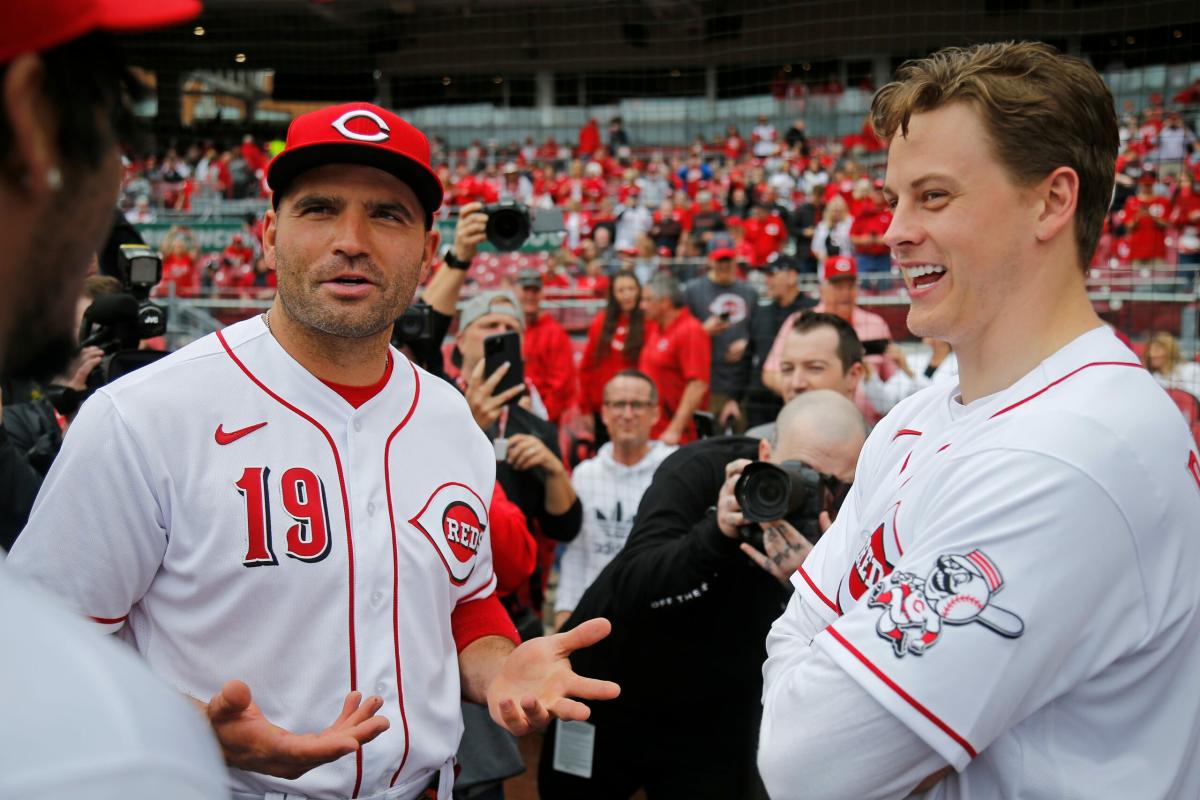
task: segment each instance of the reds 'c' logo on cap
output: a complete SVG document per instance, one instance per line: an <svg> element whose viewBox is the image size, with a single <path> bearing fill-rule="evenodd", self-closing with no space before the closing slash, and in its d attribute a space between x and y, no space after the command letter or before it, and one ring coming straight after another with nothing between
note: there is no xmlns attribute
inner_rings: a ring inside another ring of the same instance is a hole
<svg viewBox="0 0 1200 800"><path fill-rule="evenodd" d="M346 138L364 142L381 142L389 139L390 129L386 122L378 115L368 109L354 109L343 114L330 124L340 134ZM350 130L347 124L356 119L365 119L373 123L377 130L373 133L363 133Z"/></svg>
<svg viewBox="0 0 1200 800"><path fill-rule="evenodd" d="M851 264L849 260L845 258L839 258L834 261L833 267L834 266L835 271L844 273L851 271Z"/></svg>
<svg viewBox="0 0 1200 800"><path fill-rule="evenodd" d="M487 507L477 493L465 484L453 482L438 487L421 509L409 522L423 534L436 550L454 584L461 585L470 577L477 562L476 557L484 539L488 523Z"/></svg>

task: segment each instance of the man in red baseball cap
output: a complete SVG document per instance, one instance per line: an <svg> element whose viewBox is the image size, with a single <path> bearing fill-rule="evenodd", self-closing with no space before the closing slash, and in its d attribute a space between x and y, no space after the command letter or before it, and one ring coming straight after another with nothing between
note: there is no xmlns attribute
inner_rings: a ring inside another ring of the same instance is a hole
<svg viewBox="0 0 1200 800"><path fill-rule="evenodd" d="M187 19L200 11L196 0L40 0L36 2L0 2L0 203L0 378L38 377L60 373L75 350L75 308L89 264L109 233L121 174L118 143L128 111L121 99L127 73L109 32L142 30ZM16 564L0 563L0 605L5 611L4 647L10 656L0 660L0 685L7 687L0 720L0 794L29 797L229 797L219 751L207 727L175 689L155 677L127 646L96 634L96 626L29 585ZM0 431L0 521L20 524L29 513L31 467ZM91 458L92 469L101 474L111 468L104 453ZM92 518L88 527L98 531L104 523Z"/></svg>
<svg viewBox="0 0 1200 800"><path fill-rule="evenodd" d="M415 798L433 788L439 800L450 797L462 698L488 706L494 720L515 735L546 726L551 718L582 719L589 711L574 699L615 697L618 687L571 673L567 655L608 635L609 623L596 619L557 637L522 644L496 595L486 512L495 483L495 452L456 387L423 372L389 344L394 326L434 258L439 236L430 223L443 197L424 135L386 109L352 102L296 117L266 176L273 194L263 233L264 260L277 274L277 294L269 311L210 335L98 393L82 409L12 559L116 632L133 620L135 646L161 675L199 699L222 747L236 797L299 796ZM111 469L96 472L81 453L114 441ZM109 504L121 497L122 525L106 525L90 512ZM196 410L182 420L175 411L183 399ZM104 542L105 558L94 557L90 541ZM181 591L198 602L177 607Z"/></svg>

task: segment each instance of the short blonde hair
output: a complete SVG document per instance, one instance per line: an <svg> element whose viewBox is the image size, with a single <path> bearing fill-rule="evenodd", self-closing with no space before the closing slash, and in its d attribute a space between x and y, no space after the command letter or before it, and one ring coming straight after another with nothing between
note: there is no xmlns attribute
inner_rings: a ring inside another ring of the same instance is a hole
<svg viewBox="0 0 1200 800"><path fill-rule="evenodd" d="M954 102L969 102L979 111L997 157L1020 186L1032 186L1063 165L1076 171L1079 181L1075 234L1080 267L1086 269L1092 258L1112 196L1119 135L1112 94L1094 69L1080 59L1059 53L1055 48L1040 42L1007 42L945 49L923 59L906 62L897 72L897 80L881 88L872 102L871 123L878 136L889 140L898 132L906 136L911 115L935 110Z"/></svg>
<svg viewBox="0 0 1200 800"><path fill-rule="evenodd" d="M1174 336L1166 332L1156 332L1148 340L1142 354L1142 362L1146 369L1153 372L1150 363L1150 348L1155 345L1159 345L1164 348L1166 355L1166 361L1161 374L1168 375L1172 372L1182 359L1178 342Z"/></svg>

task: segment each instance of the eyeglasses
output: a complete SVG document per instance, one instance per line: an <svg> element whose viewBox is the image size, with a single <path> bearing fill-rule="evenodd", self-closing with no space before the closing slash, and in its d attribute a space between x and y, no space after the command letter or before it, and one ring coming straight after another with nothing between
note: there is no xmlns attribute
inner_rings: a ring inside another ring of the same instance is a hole
<svg viewBox="0 0 1200 800"><path fill-rule="evenodd" d="M648 401L605 401L604 406L615 411L628 410L637 413L644 412L655 405Z"/></svg>

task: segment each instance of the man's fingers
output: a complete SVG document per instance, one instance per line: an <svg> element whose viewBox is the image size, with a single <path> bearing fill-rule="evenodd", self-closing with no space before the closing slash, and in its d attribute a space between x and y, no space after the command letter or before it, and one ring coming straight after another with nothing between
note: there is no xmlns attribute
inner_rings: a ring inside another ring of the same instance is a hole
<svg viewBox="0 0 1200 800"><path fill-rule="evenodd" d="M819 526L822 533L828 530L832 523L830 515L827 511L821 511L818 518Z"/></svg>
<svg viewBox="0 0 1200 800"><path fill-rule="evenodd" d="M610 622L604 618L594 618L585 621L571 630L564 633L554 635L555 644L565 655L575 650L590 646L608 636L612 627Z"/></svg>
<svg viewBox="0 0 1200 800"><path fill-rule="evenodd" d="M540 730L545 728L549 724L551 717L550 713L543 704L534 697L527 697L522 699L521 708L525 715L528 725L534 730Z"/></svg>
<svg viewBox="0 0 1200 800"><path fill-rule="evenodd" d="M211 719L217 720L238 715L248 708L252 699L249 687L243 682L239 680L229 680L211 700L208 712Z"/></svg>
<svg viewBox="0 0 1200 800"><path fill-rule="evenodd" d="M754 563L765 570L770 571L768 565L767 557L762 553L747 543L743 542L739 546L742 552L746 554Z"/></svg>
<svg viewBox="0 0 1200 800"><path fill-rule="evenodd" d="M353 713L360 707L362 696L360 692L356 691L352 691L347 694L341 711L338 717L332 725L336 726L348 720Z"/></svg>
<svg viewBox="0 0 1200 800"><path fill-rule="evenodd" d="M590 708L586 705L580 702L566 698L562 698L554 703L552 711L554 717L563 720L582 721L590 718Z"/></svg>
<svg viewBox="0 0 1200 800"><path fill-rule="evenodd" d="M354 737L344 733L328 733L285 736L279 743L279 759L300 766L306 771L322 764L336 760L359 749L359 743Z"/></svg>
<svg viewBox="0 0 1200 800"><path fill-rule="evenodd" d="M616 682L574 675L567 687L566 695L591 700L612 700L620 695L620 687Z"/></svg>
<svg viewBox="0 0 1200 800"><path fill-rule="evenodd" d="M348 727L356 726L373 717L382 708L383 702L382 698L376 696L372 696L359 704L343 719L339 717L339 722Z"/></svg>
<svg viewBox="0 0 1200 800"><path fill-rule="evenodd" d="M497 709L500 718L494 721L507 729L512 734L518 736L528 733L530 729L525 716L516 702L511 699L505 699L500 702Z"/></svg>
<svg viewBox="0 0 1200 800"><path fill-rule="evenodd" d="M361 745L368 743L390 728L390 722L386 717L378 716L371 717L354 725L353 727L346 729L345 733L349 735Z"/></svg>

